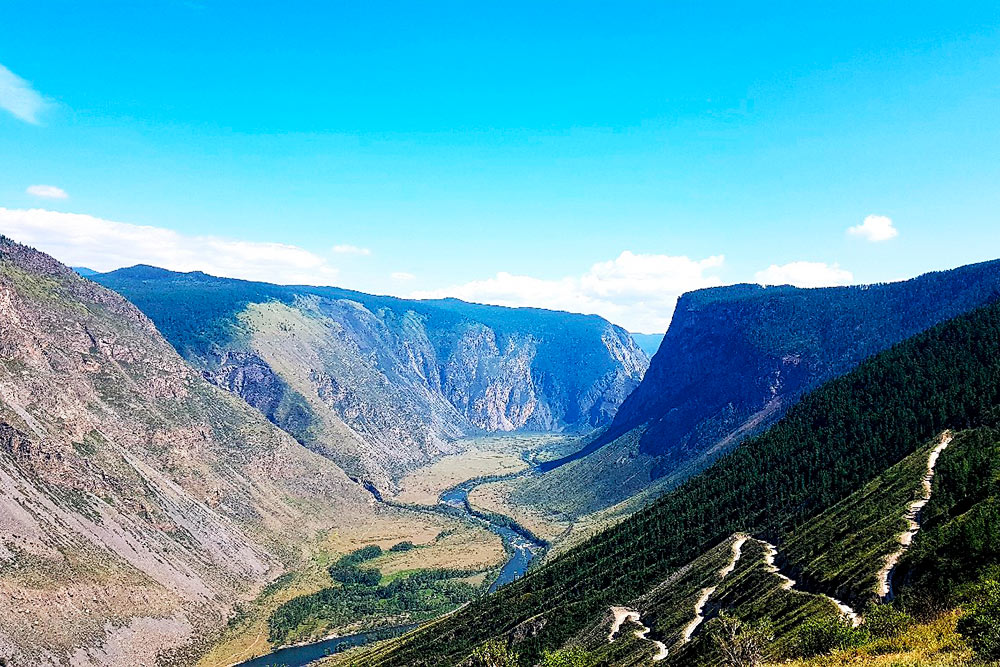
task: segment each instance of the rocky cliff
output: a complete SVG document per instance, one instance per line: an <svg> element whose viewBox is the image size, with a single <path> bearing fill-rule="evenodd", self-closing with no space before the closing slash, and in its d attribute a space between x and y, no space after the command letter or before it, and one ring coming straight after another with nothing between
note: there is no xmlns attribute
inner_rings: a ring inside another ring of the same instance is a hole
<svg viewBox="0 0 1000 667"><path fill-rule="evenodd" d="M659 482L659 488L679 482L750 435L758 433L781 417L806 391L855 367L860 361L942 321L997 299L1000 294L1000 260L928 274L906 281L865 286L810 289L740 285L702 290L686 294L679 300L671 325L640 386L622 403L610 427L570 460L547 464L554 469L542 478L526 483L517 497L526 503L537 497L549 499L567 511L592 511L612 505ZM559 489L558 498L546 489Z"/></svg>
<svg viewBox="0 0 1000 667"><path fill-rule="evenodd" d="M92 278L124 294L148 315L186 359L202 369L208 380L242 397L307 446L332 458L355 476L388 489L399 476L441 454L455 451L458 436L501 431L584 431L609 424L621 402L638 383L649 361L627 332L598 317L524 308L518 309L476 305L454 300L417 301L377 296L333 288L291 287L217 278L200 273L179 274L150 267L131 267Z"/></svg>
<svg viewBox="0 0 1000 667"><path fill-rule="evenodd" d="M0 657L14 665L191 663L191 643L225 623L234 603L252 594L299 556L299 545L319 528L336 528L373 514L371 497L327 459L310 452L236 397L211 385L185 363L139 310L115 293L85 279L45 255L0 237L0 599ZM249 369L242 380L252 385L262 381Z"/></svg>

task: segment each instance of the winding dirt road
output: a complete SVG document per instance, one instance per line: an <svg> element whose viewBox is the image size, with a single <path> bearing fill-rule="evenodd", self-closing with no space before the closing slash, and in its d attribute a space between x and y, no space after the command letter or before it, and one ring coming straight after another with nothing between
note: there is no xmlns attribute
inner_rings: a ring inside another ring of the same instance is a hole
<svg viewBox="0 0 1000 667"><path fill-rule="evenodd" d="M664 643L659 641L648 639L648 634L651 630L641 622L640 612L624 607L611 606L610 609L614 618L608 638L608 642L613 642L615 637L623 624L626 620L630 620L640 626L640 629L635 631L634 635L641 640L652 642L657 650L652 659L654 661L660 661L667 657L668 653L668 649Z"/></svg>
<svg viewBox="0 0 1000 667"><path fill-rule="evenodd" d="M716 591L718 585L702 589L694 607L695 616L682 631L681 643L689 642L694 632L704 620L704 608L712 594ZM749 537L742 534L735 534L731 549L731 558L727 565L718 571L719 579L719 584L734 570L742 554L742 548Z"/></svg>
<svg viewBox="0 0 1000 667"><path fill-rule="evenodd" d="M763 540L758 540L765 550L764 560L767 570L781 579L781 590L793 590L804 593L813 594L807 591L795 589L796 581L782 573L776 564L777 548L772 544ZM859 626L863 620L857 612L848 605L833 597L822 593L815 594L830 601L838 610L841 615L847 618L853 627Z"/></svg>
<svg viewBox="0 0 1000 667"><path fill-rule="evenodd" d="M949 445L953 438L952 431L946 431L941 434L939 444L928 454L927 471L922 481L922 492L921 497L910 503L904 516L908 524L908 529L901 534L898 541L901 548L887 556L885 563L877 575L878 587L878 594L883 602L891 602L894 597L892 582L892 577L894 570L900 559L909 547L920 528L920 513L929 501L932 493L932 484L937 461L942 451Z"/></svg>
<svg viewBox="0 0 1000 667"><path fill-rule="evenodd" d="M878 593L883 602L889 602L893 599L892 576L897 563L909 547L920 528L920 513L930 500L936 463L940 455L953 439L953 434L946 430L940 437L940 441L928 456L927 471L922 480L922 492L920 497L909 504L904 517L908 523L908 529L901 534L898 541L900 548L888 556L878 575ZM731 560L718 573L720 579L716 585L702 589L694 606L694 618L683 629L680 643L688 643L697 629L704 620L704 608L723 580L733 572L742 555L742 547L750 537L736 533L731 548ZM631 620L641 626L634 636L652 643L658 648L653 660L658 661L668 656L668 650L664 643L646 638L651 629L642 624L639 612L623 607L611 607L614 620L607 641L612 642L625 620ZM781 572L776 563L778 551L777 546L755 537L764 549L764 561L766 569L780 579L780 589L809 594L813 593L795 588L797 582ZM831 602L854 628L863 623L863 618L848 605L837 599L822 593L815 593Z"/></svg>

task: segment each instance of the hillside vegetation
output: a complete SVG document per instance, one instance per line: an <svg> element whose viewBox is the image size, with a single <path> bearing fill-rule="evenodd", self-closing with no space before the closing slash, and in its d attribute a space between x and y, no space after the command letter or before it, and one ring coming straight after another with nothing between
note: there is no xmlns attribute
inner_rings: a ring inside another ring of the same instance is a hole
<svg viewBox="0 0 1000 667"><path fill-rule="evenodd" d="M461 661L490 638L500 638L517 650L521 664L534 664L546 650L559 650L587 625L604 616L609 606L635 599L732 534L744 530L781 545L798 528L864 486L946 429L960 429L998 423L1000 399L1000 306L988 306L943 323L888 350L804 397L779 423L662 498L652 506L499 591L428 628L399 641L371 661L377 664L450 664Z"/></svg>

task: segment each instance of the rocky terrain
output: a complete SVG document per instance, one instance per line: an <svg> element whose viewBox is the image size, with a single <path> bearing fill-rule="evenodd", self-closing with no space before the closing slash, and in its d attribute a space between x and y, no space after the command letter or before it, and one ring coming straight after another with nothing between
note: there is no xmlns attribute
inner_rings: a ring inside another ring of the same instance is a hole
<svg viewBox="0 0 1000 667"><path fill-rule="evenodd" d="M397 480L407 472L444 454L456 453L456 437L487 432L533 431L580 432L609 424L624 398L637 386L649 362L628 333L598 317L524 308L516 309L471 304L455 300L415 301L369 295L335 288L281 286L212 277L201 273L180 274L141 265L92 277L124 295L144 311L185 358L202 370L207 379L243 398L308 447L331 458L355 476L383 491L394 489Z"/></svg>
<svg viewBox="0 0 1000 667"><path fill-rule="evenodd" d="M0 657L12 665L85 664L149 665L159 662L189 664L200 639L224 625L236 602L246 598L300 557L300 545L320 529L338 529L376 514L372 498L329 460L304 448L236 397L215 387L187 365L139 310L115 293L85 279L45 255L0 237L0 599Z"/></svg>

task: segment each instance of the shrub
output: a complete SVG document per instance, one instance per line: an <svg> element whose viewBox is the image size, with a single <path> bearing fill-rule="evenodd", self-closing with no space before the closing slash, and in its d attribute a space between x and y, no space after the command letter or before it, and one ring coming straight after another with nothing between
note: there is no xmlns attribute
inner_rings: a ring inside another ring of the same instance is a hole
<svg viewBox="0 0 1000 667"><path fill-rule="evenodd" d="M985 660L1000 660L1000 582L989 580L983 585L980 593L964 615L958 620L957 631L981 658Z"/></svg>
<svg viewBox="0 0 1000 667"><path fill-rule="evenodd" d="M594 659L592 655L580 647L572 647L555 651L545 651L540 664L541 667L588 667L594 664Z"/></svg>
<svg viewBox="0 0 1000 667"><path fill-rule="evenodd" d="M414 544L410 541L403 541L396 544L390 548L389 552L399 552L408 551L416 548Z"/></svg>
<svg viewBox="0 0 1000 667"><path fill-rule="evenodd" d="M344 565L356 564L379 557L384 553L379 545L371 545L356 550L341 558L337 563Z"/></svg>
<svg viewBox="0 0 1000 667"><path fill-rule="evenodd" d="M864 629L872 638L888 638L895 637L903 633L913 623L913 617L891 604L872 604L866 611L864 615Z"/></svg>
<svg viewBox="0 0 1000 667"><path fill-rule="evenodd" d="M795 645L800 656L807 657L827 654L834 650L857 647L865 643L867 633L863 630L852 627L848 621L841 617L825 617L821 618L812 618L804 622L796 635Z"/></svg>
<svg viewBox="0 0 1000 667"><path fill-rule="evenodd" d="M329 569L329 574L333 580L346 584L361 584L367 586L376 586L380 583L382 575L378 569L362 569L352 566L332 565Z"/></svg>
<svg viewBox="0 0 1000 667"><path fill-rule="evenodd" d="M473 651L471 665L474 667L517 667L519 658L518 654L507 647L506 643L498 639L490 639L480 645Z"/></svg>
<svg viewBox="0 0 1000 667"><path fill-rule="evenodd" d="M763 663L767 656L768 646L774 639L774 630L769 620L765 619L751 623L722 613L713 625L710 635L725 664L734 667L755 667Z"/></svg>

